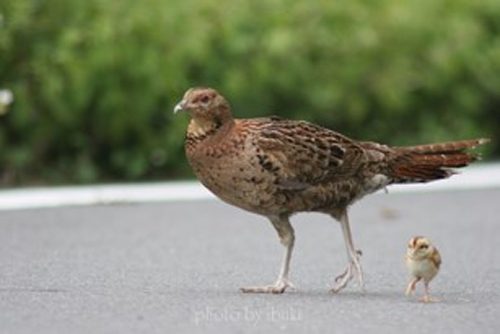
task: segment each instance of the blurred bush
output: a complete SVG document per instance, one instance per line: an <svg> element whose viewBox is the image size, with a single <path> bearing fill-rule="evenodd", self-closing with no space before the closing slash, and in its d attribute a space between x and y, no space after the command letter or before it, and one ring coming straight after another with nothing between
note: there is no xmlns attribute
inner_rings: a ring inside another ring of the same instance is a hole
<svg viewBox="0 0 500 334"><path fill-rule="evenodd" d="M0 182L5 185L51 183L85 183L101 181L162 179L191 176L182 151L186 117L173 118L172 108L188 87L205 85L215 87L229 98L238 117L253 117L273 114L316 122L358 139L377 140L396 145L487 136L499 137L500 131L500 0L341 1L229 0L118 0L0 0L0 89L10 89L16 98L7 112L0 116ZM490 156L500 156L500 144L494 143L485 149Z"/></svg>

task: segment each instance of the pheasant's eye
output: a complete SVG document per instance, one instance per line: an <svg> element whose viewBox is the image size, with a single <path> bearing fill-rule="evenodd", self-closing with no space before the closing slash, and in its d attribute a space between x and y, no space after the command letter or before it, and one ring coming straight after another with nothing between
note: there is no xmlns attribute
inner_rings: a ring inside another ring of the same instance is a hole
<svg viewBox="0 0 500 334"><path fill-rule="evenodd" d="M207 104L209 101L209 97L210 96L206 95L202 97L200 101L204 104Z"/></svg>

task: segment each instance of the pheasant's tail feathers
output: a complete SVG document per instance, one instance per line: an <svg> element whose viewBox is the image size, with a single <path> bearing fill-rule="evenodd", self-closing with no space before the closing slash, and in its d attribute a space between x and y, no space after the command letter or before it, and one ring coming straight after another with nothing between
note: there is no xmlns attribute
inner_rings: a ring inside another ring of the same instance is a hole
<svg viewBox="0 0 500 334"><path fill-rule="evenodd" d="M395 147L399 150L417 153L424 154L428 153L429 154L445 153L462 152L467 149L472 149L487 143L491 140L487 138L479 138L481 139L465 140L457 141L441 143L412 146L402 147Z"/></svg>
<svg viewBox="0 0 500 334"><path fill-rule="evenodd" d="M394 148L399 152L398 158L394 160L392 167L392 177L395 183L427 182L440 179L446 178L456 173L449 168L458 168L466 166L481 158L478 154L466 152L467 149L471 149L489 142L489 139L481 138L482 139L467 140L443 143Z"/></svg>

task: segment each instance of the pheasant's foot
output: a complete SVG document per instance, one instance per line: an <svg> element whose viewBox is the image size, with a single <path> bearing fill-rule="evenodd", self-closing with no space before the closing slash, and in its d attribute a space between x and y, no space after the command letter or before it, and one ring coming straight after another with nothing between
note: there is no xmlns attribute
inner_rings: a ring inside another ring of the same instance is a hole
<svg viewBox="0 0 500 334"><path fill-rule="evenodd" d="M290 288L295 289L295 287L288 279L284 278L278 280L275 284L270 286L256 287L246 287L239 289L244 293L268 293L279 294L284 293L287 288Z"/></svg>
<svg viewBox="0 0 500 334"><path fill-rule="evenodd" d="M347 267L340 275L335 278L336 286L331 289L331 292L336 293L346 287L349 282L353 279L356 272L358 278L359 286L361 291L364 292L364 276L362 268L360 262L361 251L357 249L356 255L351 261Z"/></svg>
<svg viewBox="0 0 500 334"><path fill-rule="evenodd" d="M351 281L354 276L353 271L355 270L352 264L350 264L343 273L338 276L335 278L335 282L338 284L330 290L331 292L336 293L346 287L349 282L350 281Z"/></svg>

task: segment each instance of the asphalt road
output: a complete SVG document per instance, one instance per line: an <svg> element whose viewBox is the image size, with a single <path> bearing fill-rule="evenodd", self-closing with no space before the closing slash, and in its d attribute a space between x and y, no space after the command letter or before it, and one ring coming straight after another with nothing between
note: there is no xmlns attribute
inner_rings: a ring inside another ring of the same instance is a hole
<svg viewBox="0 0 500 334"><path fill-rule="evenodd" d="M245 295L239 292L239 286L274 283L282 254L282 248L270 224L261 218L216 201L185 202L160 204L118 205L0 212L0 333L240 333L251 332L408 333L497 333L500 328L500 265L498 248L500 232L500 189L493 190L407 194L376 194L353 206L351 218L356 246L362 250L367 292L361 295L354 283L336 296L328 292L334 277L346 266L345 253L339 224L320 214L301 214L293 218L297 239L290 277L299 290L279 295ZM442 301L431 305L406 299L403 292L408 279L403 261L407 239L414 235L425 235L431 238L440 250L443 258L442 270L431 285L431 292Z"/></svg>

